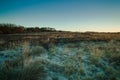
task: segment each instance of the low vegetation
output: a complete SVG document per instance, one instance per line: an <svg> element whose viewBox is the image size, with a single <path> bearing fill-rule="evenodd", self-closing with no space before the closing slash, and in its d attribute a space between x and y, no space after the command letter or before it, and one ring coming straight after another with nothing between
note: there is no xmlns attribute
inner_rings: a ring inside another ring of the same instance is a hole
<svg viewBox="0 0 120 80"><path fill-rule="evenodd" d="M91 41L85 42L87 41L83 41L81 42L73 43L69 43L61 44L63 43L55 44L48 44L48 49L46 49L41 45L30 45L30 43L28 42L24 42L18 49L14 49L13 47L14 53L10 48L8 52L6 50L2 51L0 51L0 54L3 54L3 55L0 56L1 59L5 59L5 60L2 60L1 62L0 75L0 80L50 80L76 80L119 80L120 78L119 73L120 75L120 42L118 41L100 42L102 41L96 42ZM4 55L5 54L8 55L17 54L11 57L7 56L6 60L5 58ZM21 52L18 51L21 50ZM10 52L11 50L12 52L12 53Z"/></svg>
<svg viewBox="0 0 120 80"><path fill-rule="evenodd" d="M36 61L32 62L34 61L30 61L30 57L26 55L28 54L27 52L25 56L25 53L21 53L23 54L18 54L20 55L15 57L17 58L13 59L13 57L11 58L9 58L5 61L0 64L0 80L42 80L40 79L44 78L45 74L44 65L43 66L40 62Z"/></svg>
<svg viewBox="0 0 120 80"><path fill-rule="evenodd" d="M35 34L8 34L10 35L2 34L0 36L0 80L120 80L120 33L98 33L88 32L84 33L72 32L41 32L43 33Z"/></svg>

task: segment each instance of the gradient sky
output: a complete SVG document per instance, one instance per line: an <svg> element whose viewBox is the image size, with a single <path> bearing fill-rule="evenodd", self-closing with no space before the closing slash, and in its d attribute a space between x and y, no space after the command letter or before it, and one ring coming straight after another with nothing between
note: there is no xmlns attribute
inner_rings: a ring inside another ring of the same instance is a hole
<svg viewBox="0 0 120 80"><path fill-rule="evenodd" d="M90 31L109 32L120 32L120 0L0 0L0 23L11 23L28 27L33 27L37 26L42 27L52 27L58 29L56 30L61 30L80 31Z"/></svg>

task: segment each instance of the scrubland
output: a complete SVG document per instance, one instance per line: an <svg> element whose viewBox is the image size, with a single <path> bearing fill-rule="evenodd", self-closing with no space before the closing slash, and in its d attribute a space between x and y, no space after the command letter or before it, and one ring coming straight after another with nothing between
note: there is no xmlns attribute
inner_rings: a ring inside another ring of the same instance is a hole
<svg viewBox="0 0 120 80"><path fill-rule="evenodd" d="M13 35L0 35L1 36L0 41L0 80L120 80L120 33L72 33L68 32L64 33L60 33L44 33L39 35L37 34L33 35L27 34L17 35L19 34Z"/></svg>

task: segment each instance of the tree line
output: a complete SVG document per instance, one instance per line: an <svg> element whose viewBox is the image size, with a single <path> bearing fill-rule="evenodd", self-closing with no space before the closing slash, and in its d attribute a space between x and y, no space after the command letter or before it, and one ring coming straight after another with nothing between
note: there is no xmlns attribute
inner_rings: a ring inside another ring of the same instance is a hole
<svg viewBox="0 0 120 80"><path fill-rule="evenodd" d="M57 30L55 28L45 27L40 27L42 28L36 27L26 27L18 25L12 24L0 24L0 34L9 34L22 33L32 33L45 32L54 32Z"/></svg>

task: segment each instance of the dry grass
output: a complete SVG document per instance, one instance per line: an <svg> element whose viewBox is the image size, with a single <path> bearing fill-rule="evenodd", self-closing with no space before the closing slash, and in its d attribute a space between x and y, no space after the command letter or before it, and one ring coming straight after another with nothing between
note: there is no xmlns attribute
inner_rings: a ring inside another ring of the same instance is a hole
<svg viewBox="0 0 120 80"><path fill-rule="evenodd" d="M31 52L35 53L35 54L29 53L29 48L28 46L29 44L27 43L25 44L24 45L24 49L21 55L17 56L16 55L16 59L9 59L1 64L0 67L0 80L40 80L45 76L44 65L41 64L43 63L36 61L33 62L32 59L33 56L36 55L36 52L39 52L40 55L41 49L40 51L41 47L39 48L37 47L36 49L32 49L33 51ZM28 56L28 54L32 55L30 56ZM39 50L36 50L37 49Z"/></svg>
<svg viewBox="0 0 120 80"><path fill-rule="evenodd" d="M22 54L15 60L11 60L2 64L0 74L0 80L10 80L37 80L45 74L44 67L50 75L50 72L53 73L57 74L58 73L62 75L68 79L69 80L119 80L120 78L119 76L120 72L120 42L112 40L112 41L105 42L103 41L95 41L97 42L91 41L84 41L76 43L68 43L59 45L50 43L47 50L43 46L39 45L34 46L27 42L24 43L22 49L23 47ZM58 80L58 77L55 76L50 79L57 80ZM47 54L48 57L43 57L44 54ZM40 57L39 58L36 62L36 57ZM11 79L14 77L16 79ZM20 78L18 79L18 77L22 77Z"/></svg>
<svg viewBox="0 0 120 80"><path fill-rule="evenodd" d="M11 61L5 62L2 66L1 64L0 71L0 80L39 80L39 78L42 78L45 74L44 67L39 63L35 63L37 62L33 63L29 64L31 65L24 66L21 61L21 59L16 61Z"/></svg>

